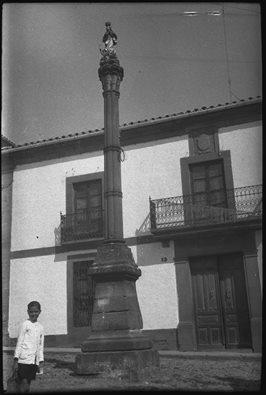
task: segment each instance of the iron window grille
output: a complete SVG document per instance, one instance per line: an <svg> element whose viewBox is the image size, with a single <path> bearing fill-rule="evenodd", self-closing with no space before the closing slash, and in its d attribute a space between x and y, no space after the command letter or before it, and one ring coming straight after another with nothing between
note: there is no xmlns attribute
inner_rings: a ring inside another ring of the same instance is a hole
<svg viewBox="0 0 266 395"><path fill-rule="evenodd" d="M89 269L91 262L74 262L73 269L73 321L74 327L90 326L91 324L93 311L94 291L94 286L93 281L89 273Z"/></svg>

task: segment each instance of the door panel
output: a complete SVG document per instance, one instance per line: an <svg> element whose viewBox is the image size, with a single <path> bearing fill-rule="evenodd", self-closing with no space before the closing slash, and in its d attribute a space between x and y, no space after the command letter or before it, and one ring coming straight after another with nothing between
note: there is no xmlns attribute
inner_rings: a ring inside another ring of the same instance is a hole
<svg viewBox="0 0 266 395"><path fill-rule="evenodd" d="M242 265L242 259L240 255L235 254L220 256L219 259L219 272L221 295L225 325L225 330L227 341L227 347L247 347L251 346L251 338L248 307L245 285L245 280Z"/></svg>
<svg viewBox="0 0 266 395"><path fill-rule="evenodd" d="M251 347L251 338L249 317L244 275L242 262L242 258L240 254L231 254L217 257L213 256L209 257L198 257L190 260L191 266L196 328L199 349L216 348L236 348Z"/></svg>
<svg viewBox="0 0 266 395"><path fill-rule="evenodd" d="M234 277L232 273L224 271L220 269L220 284L222 304L224 317L225 332L226 338L226 342L228 346L235 346L239 344L239 332L238 315L235 297L235 292Z"/></svg>
<svg viewBox="0 0 266 395"><path fill-rule="evenodd" d="M194 301L196 320L196 328L199 348L218 347L223 347L224 343L223 329L223 325L220 305L218 273L216 259L212 257L206 257L204 258L199 258L191 260L191 266Z"/></svg>

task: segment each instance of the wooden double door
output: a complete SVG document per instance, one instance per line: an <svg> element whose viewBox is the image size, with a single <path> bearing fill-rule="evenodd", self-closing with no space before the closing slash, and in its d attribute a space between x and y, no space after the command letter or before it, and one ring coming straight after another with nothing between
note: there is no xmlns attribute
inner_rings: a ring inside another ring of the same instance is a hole
<svg viewBox="0 0 266 395"><path fill-rule="evenodd" d="M195 317L195 323L197 338L198 349L251 348L251 338L249 314L243 266L243 262L241 254L231 254L229 255L212 256L192 258L190 261L192 280Z"/></svg>

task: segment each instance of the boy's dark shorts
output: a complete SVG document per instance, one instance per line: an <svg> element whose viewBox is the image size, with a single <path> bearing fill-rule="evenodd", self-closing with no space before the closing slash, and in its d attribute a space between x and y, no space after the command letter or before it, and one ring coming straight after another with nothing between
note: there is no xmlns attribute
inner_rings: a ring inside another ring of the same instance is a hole
<svg viewBox="0 0 266 395"><path fill-rule="evenodd" d="M36 376L36 373L38 368L36 364L24 364L18 363L18 378L21 380L26 378L28 381L35 380Z"/></svg>

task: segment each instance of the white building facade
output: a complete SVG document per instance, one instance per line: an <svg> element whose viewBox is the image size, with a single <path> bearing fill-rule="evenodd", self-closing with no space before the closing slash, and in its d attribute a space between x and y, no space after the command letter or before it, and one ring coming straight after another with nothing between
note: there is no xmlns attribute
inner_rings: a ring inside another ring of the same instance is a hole
<svg viewBox="0 0 266 395"><path fill-rule="evenodd" d="M136 284L144 331L150 336L158 349L202 350L207 349L249 348L257 352L261 352L262 246L262 139L261 98L228 104L121 126L121 143L124 151L120 155L122 166L123 216L124 237L142 273ZM27 304L32 300L38 300L43 308L40 319L45 328L46 346L79 346L90 332L90 322L93 306L93 279L85 274L96 256L97 248L103 241L104 162L103 153L103 130L89 132L18 146L5 144L2 150L3 264L3 309L4 345L13 344L18 334L19 324L25 319Z"/></svg>

